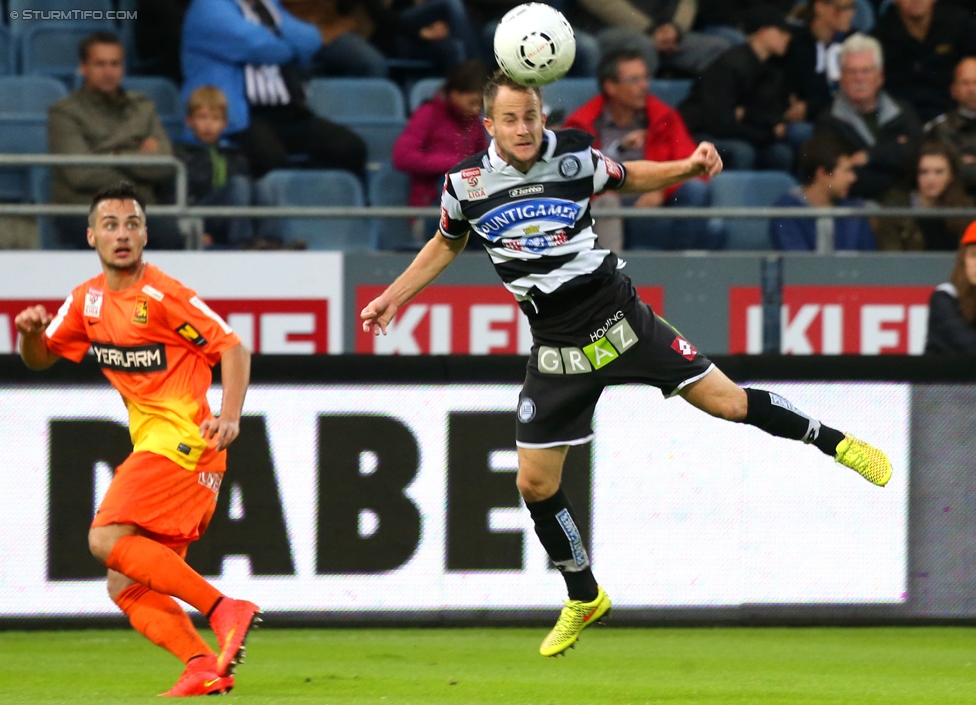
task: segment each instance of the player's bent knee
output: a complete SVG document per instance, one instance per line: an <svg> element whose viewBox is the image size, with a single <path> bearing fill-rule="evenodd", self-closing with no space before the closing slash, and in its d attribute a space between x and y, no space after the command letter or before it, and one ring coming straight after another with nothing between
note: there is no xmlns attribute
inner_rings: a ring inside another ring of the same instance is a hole
<svg viewBox="0 0 976 705"><path fill-rule="evenodd" d="M109 530L109 527L94 527L89 530L88 540L89 544L89 549L93 556L100 561L103 565L107 563L110 554L115 544L119 537L116 533Z"/></svg>
<svg viewBox="0 0 976 705"><path fill-rule="evenodd" d="M520 472L517 477L516 484L520 494L526 502L534 502L543 500L554 495L559 488L559 482L543 476L537 475L532 475Z"/></svg>

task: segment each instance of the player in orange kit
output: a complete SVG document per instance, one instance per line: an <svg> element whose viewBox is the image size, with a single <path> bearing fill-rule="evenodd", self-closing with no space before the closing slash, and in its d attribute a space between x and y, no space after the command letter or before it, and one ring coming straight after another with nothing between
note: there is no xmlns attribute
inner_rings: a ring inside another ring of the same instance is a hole
<svg viewBox="0 0 976 705"><path fill-rule="evenodd" d="M133 453L121 464L95 516L88 536L91 553L108 568L108 594L139 632L186 663L186 670L166 696L222 694L234 687L233 668L243 659L245 639L260 610L254 603L225 597L185 562L186 548L204 532L214 511L226 463L226 449L239 433L239 422L250 371L250 353L223 320L185 286L141 259L148 238L144 209L131 184L124 182L96 193L89 214L88 242L99 254L103 272L74 289L53 318L41 305L27 308L16 317L21 356L30 369L44 370L63 357L79 363L91 347L106 377L121 394L128 410ZM218 639L219 653L214 654L173 597L179 598L205 614ZM206 395L212 381L211 366L222 363L223 400L220 417L211 414Z"/></svg>

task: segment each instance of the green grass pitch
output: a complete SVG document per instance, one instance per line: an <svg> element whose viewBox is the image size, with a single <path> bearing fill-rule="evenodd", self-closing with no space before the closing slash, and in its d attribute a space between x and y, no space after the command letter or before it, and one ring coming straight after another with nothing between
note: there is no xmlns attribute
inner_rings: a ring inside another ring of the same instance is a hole
<svg viewBox="0 0 976 705"><path fill-rule="evenodd" d="M644 629L593 627L584 632L581 643L566 658L544 659L536 651L546 629L358 629L258 630L248 640L248 659L238 670L236 689L222 701L262 704L295 703L348 705L363 703L432 705L442 703L563 705L653 703L783 705L865 703L918 705L976 702L976 629L965 627L890 628L714 628ZM154 696L170 688L182 670L178 661L129 630L48 632L0 632L0 703L160 703Z"/></svg>

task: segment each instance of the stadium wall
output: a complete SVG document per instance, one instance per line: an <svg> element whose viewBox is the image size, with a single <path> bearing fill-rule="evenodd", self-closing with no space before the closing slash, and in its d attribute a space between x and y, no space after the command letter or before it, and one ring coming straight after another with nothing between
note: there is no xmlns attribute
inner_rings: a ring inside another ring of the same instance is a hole
<svg viewBox="0 0 976 705"><path fill-rule="evenodd" d="M595 442L572 450L566 473L597 572L615 600L615 623L862 623L967 620L976 616L973 573L974 442L970 421L976 398L976 367L967 359L931 359L906 356L737 356L715 360L737 381L763 384L809 411L886 448L896 468L892 483L880 490L809 448L706 417L682 402L637 386L607 390L597 411ZM278 624L490 624L547 622L562 598L562 580L548 567L514 487L513 411L526 360L517 356L299 356L257 355L241 438L231 447L227 476L209 533L191 549L190 561L222 590L257 600ZM90 359L78 366L60 363L44 374L29 373L14 355L0 360L0 624L6 627L119 620L104 590L103 570L86 551L87 525L112 471L130 450L123 406Z"/></svg>

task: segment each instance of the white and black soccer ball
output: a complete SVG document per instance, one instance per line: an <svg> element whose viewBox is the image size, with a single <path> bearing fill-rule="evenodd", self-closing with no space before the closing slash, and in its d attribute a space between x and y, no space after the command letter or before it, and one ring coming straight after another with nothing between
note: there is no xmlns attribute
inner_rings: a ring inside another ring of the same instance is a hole
<svg viewBox="0 0 976 705"><path fill-rule="evenodd" d="M494 33L494 51L496 60L502 71L519 84L530 86L540 86L553 82L565 75L575 60L576 42L572 27L563 15L553 7L540 3L526 3L513 8L502 18Z"/></svg>

